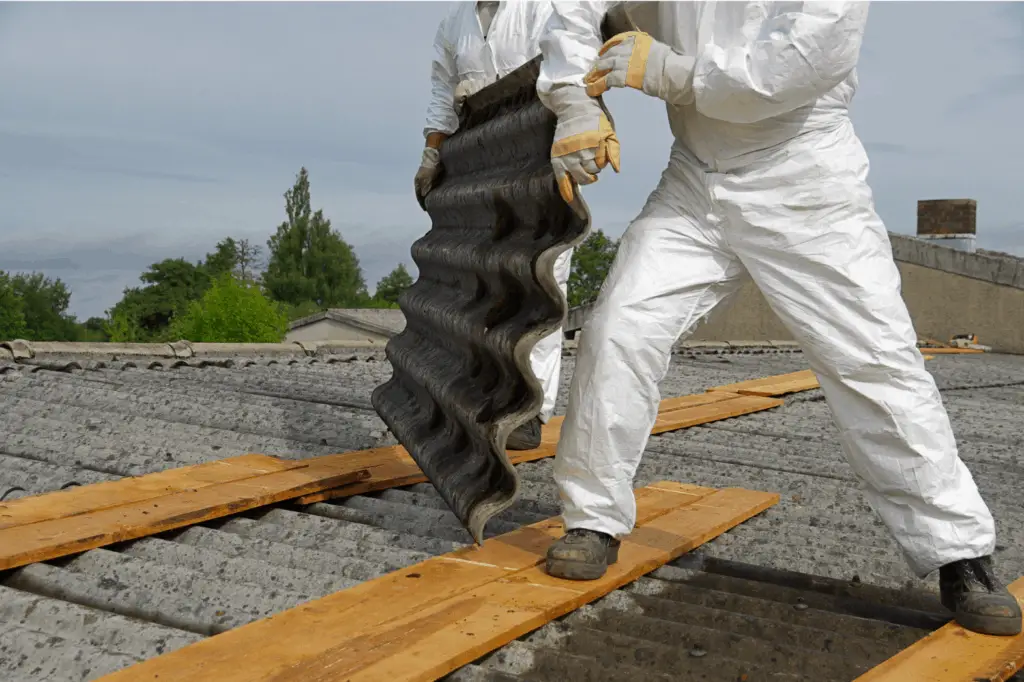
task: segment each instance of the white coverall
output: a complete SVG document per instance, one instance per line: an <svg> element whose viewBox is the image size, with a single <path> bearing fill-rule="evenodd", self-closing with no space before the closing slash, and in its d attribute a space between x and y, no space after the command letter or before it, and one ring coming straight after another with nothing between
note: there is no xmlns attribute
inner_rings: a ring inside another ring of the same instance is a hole
<svg viewBox="0 0 1024 682"><path fill-rule="evenodd" d="M857 86L856 65L867 14L865 2L643 2L654 21L637 27L694 61L688 104L666 107L675 142L660 182L625 233L615 261L582 336L555 465L566 529L585 528L622 538L633 529L636 511L632 483L659 407L659 382L667 372L673 345L751 277L801 346L820 384L839 430L843 451L871 503L901 547L913 570L922 577L948 562L992 554L995 543L994 521L957 449L940 395L918 349L886 230L875 210L867 180L868 160L847 112ZM558 2L541 43L544 60L537 90L542 97L561 84L581 85L603 43L599 27L607 2Z"/></svg>
<svg viewBox="0 0 1024 682"><path fill-rule="evenodd" d="M435 54L432 65L432 91L427 113L424 138L434 131L452 135L458 127L458 117L455 107L455 91L462 83L470 94L515 70L540 54L539 41L540 35L551 13L551 1L516 0L497 3L457 2L442 21L435 38ZM561 328L540 340L531 352L531 366L541 385L544 395L540 419L545 423L552 417L559 388L563 332ZM554 277L565 296L570 273L572 248L561 254L554 262Z"/></svg>

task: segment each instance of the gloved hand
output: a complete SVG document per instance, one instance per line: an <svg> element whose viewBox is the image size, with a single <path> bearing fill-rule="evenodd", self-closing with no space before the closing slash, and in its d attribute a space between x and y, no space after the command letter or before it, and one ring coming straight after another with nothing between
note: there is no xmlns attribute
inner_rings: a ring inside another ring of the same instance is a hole
<svg viewBox="0 0 1024 682"><path fill-rule="evenodd" d="M575 86L562 86L552 92L547 103L558 119L551 152L552 164L561 196L567 203L571 203L575 195L574 183L583 185L597 182L597 173L610 163L615 171L619 172L620 154L620 145L611 122L600 102L586 95L583 88Z"/></svg>
<svg viewBox="0 0 1024 682"><path fill-rule="evenodd" d="M487 80L479 79L467 79L460 82L455 89L454 94L454 106L456 115L459 115L466 100L471 96L489 84Z"/></svg>
<svg viewBox="0 0 1024 682"><path fill-rule="evenodd" d="M432 189L441 171L439 147L447 136L442 133L434 132L427 137L426 145L421 156L421 164L414 178L414 189L417 200L423 210L425 210L425 197Z"/></svg>
<svg viewBox="0 0 1024 682"><path fill-rule="evenodd" d="M635 31L629 31L615 36L606 42L599 52L599 58L584 80L588 96L597 97L613 87L631 87L672 104L681 105L692 103L692 81L695 59L680 54L667 45L656 40L646 33Z"/></svg>

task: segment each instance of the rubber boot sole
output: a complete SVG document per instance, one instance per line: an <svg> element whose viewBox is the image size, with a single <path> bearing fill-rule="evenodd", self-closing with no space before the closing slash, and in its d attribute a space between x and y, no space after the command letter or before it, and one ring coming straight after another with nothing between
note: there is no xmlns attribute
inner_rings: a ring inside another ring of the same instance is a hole
<svg viewBox="0 0 1024 682"><path fill-rule="evenodd" d="M998 636L1016 636L1022 632L1022 623L1021 616L1010 617L984 616L960 612L955 614L954 621L966 629L979 634Z"/></svg>
<svg viewBox="0 0 1024 682"><path fill-rule="evenodd" d="M546 571L550 576L567 580L590 581L599 579L606 573L608 566L615 564L618 560L619 544L610 546L606 554L606 559L604 563L593 563L569 560L548 558L546 562Z"/></svg>

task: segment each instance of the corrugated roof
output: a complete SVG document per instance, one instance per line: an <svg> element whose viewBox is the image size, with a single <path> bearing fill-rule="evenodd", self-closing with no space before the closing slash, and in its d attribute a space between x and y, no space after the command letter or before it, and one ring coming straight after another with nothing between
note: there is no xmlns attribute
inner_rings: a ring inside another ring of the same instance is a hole
<svg viewBox="0 0 1024 682"><path fill-rule="evenodd" d="M718 487L737 486L781 492L780 504L703 548L708 563L672 566L528 636L455 675L455 679L680 679L779 679L850 680L851 672L881 661L935 624L936 602L908 572L893 543L864 502L840 453L823 399L817 391L790 396L779 409L651 438L637 484L665 478ZM287 504L0 574L0 667L12 682L90 680L113 670L467 543L467 533L428 484L299 509ZM301 458L389 442L368 402L370 391L391 373L380 352L356 351L329 357L185 359L159 366L39 357L16 364L0 359L0 484L10 497L129 474L135 474L250 452ZM1024 574L1024 513L1019 504L1024 468L1019 452L1024 420L1024 357L986 355L938 358L928 363L941 387L966 459L997 518L1000 534L998 568L1004 579ZM713 385L805 368L800 354L677 357L661 389L666 396L698 392ZM488 527L493 534L558 513L550 460L519 466L524 485L522 500ZM572 359L567 358L562 384L571 377ZM820 576L815 580L769 569Z"/></svg>

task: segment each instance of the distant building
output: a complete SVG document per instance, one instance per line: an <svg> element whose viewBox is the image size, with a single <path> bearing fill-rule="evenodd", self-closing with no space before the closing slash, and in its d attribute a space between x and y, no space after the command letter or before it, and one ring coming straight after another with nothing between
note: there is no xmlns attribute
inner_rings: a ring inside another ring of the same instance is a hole
<svg viewBox="0 0 1024 682"><path fill-rule="evenodd" d="M329 309L291 322L285 341L290 342L341 341L384 346L390 338L403 330L405 326L405 318L400 309Z"/></svg>

